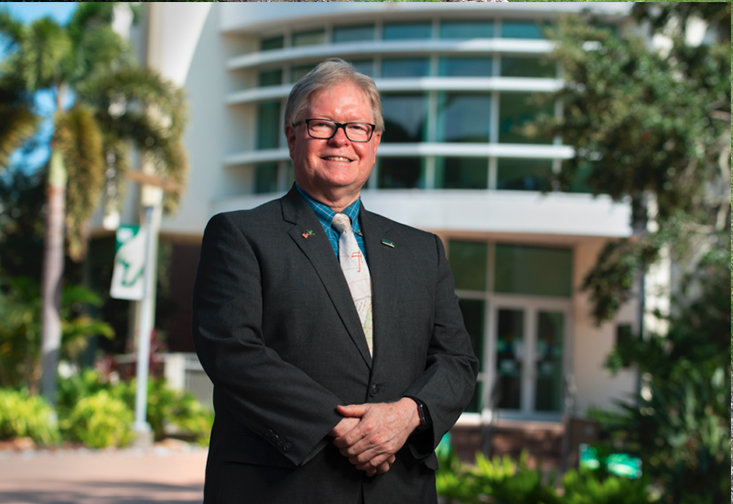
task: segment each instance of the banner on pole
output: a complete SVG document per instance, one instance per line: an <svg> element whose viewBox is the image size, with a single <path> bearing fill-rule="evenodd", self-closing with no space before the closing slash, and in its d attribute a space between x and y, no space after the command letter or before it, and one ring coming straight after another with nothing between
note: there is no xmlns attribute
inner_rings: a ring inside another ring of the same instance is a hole
<svg viewBox="0 0 733 504"><path fill-rule="evenodd" d="M142 300L144 292L145 239L144 227L136 225L119 225L116 234L116 250L110 296L117 299L136 300Z"/></svg>

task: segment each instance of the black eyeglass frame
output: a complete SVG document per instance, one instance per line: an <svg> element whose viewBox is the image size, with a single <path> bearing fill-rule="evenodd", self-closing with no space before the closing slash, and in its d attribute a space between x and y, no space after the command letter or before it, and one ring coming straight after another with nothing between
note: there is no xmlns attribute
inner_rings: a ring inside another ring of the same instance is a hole
<svg viewBox="0 0 733 504"><path fill-rule="evenodd" d="M348 140L354 142L361 143L365 143L370 141L376 128L375 124L363 122L355 122L339 123L333 120L314 118L310 118L293 123L294 127L302 124L306 124L306 128L308 133L312 138L329 140L335 136L339 128L342 128ZM319 121L331 123L337 125L333 133L330 137L317 137L312 134L310 130L310 121ZM371 130L368 139L364 140L354 140L349 137L346 126L352 124L359 124L371 126Z"/></svg>

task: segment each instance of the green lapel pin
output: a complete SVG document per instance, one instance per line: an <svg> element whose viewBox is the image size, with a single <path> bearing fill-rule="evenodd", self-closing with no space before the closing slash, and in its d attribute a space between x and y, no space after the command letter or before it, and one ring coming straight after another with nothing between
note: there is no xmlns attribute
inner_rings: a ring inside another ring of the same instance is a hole
<svg viewBox="0 0 733 504"><path fill-rule="evenodd" d="M381 242L382 244L387 246L391 248L395 248L395 244L392 242L385 239L382 239Z"/></svg>

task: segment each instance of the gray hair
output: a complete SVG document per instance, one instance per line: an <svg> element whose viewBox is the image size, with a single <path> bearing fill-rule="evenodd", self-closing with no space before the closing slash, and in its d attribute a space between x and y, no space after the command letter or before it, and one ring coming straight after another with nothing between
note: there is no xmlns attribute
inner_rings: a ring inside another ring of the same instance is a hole
<svg viewBox="0 0 733 504"><path fill-rule="evenodd" d="M339 58L333 58L322 62L297 82L291 91L285 109L285 125L292 125L298 120L303 119L299 116L308 108L310 99L314 94L331 87L346 82L351 82L361 89L365 97L369 102L372 110L373 120L376 126L375 130L379 132L384 131L384 123L379 93L372 79L364 74L357 72L351 64Z"/></svg>

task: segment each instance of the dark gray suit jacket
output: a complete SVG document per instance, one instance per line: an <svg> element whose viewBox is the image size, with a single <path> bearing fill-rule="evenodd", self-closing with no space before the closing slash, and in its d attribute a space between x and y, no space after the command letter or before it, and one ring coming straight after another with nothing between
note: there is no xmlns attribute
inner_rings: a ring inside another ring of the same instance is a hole
<svg viewBox="0 0 733 504"><path fill-rule="evenodd" d="M435 235L408 227L361 209L360 219L372 281L373 299L374 355L370 356L359 318L337 258L314 212L294 188L284 197L251 210L219 214L211 219L204 234L193 302L193 336L202 365L214 384L215 419L206 474L205 503L358 503L361 492L365 503L435 502L434 470L438 468L433 449L452 426L473 394L478 364L464 327L442 243ZM340 420L336 405L395 401L405 396L414 396L427 404L433 427L412 435L387 474L367 478L338 453L327 434Z"/></svg>

